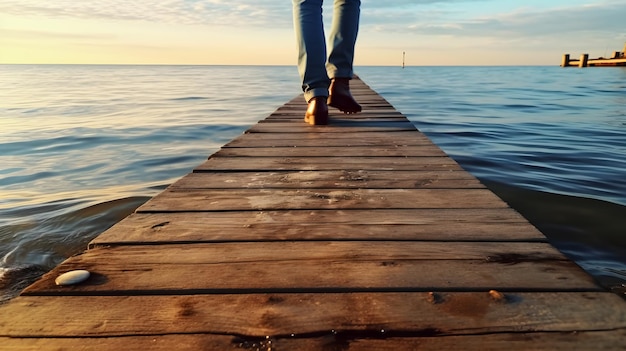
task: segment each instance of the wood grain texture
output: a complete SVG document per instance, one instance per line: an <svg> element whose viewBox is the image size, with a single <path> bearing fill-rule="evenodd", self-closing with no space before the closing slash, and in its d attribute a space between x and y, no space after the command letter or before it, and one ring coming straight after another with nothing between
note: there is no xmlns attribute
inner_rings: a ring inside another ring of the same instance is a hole
<svg viewBox="0 0 626 351"><path fill-rule="evenodd" d="M360 113L353 116L346 117L342 115L330 112L329 116L332 122L333 119L337 123L341 120L372 122L406 122L407 118L403 115L391 112L379 111L369 111L364 113ZM302 108L298 108L290 111L281 111L275 114L258 123L294 122L302 122Z"/></svg>
<svg viewBox="0 0 626 351"><path fill-rule="evenodd" d="M400 210L337 210L243 211L176 213L136 213L123 220L93 240L90 245L149 244L175 242L218 242L300 240L383 240L460 241L513 241L528 242L547 241L544 235L528 223L516 212L508 208L499 209L442 209L438 210L426 209Z"/></svg>
<svg viewBox="0 0 626 351"><path fill-rule="evenodd" d="M560 261L569 261L564 255L547 243L505 242L431 242L397 241L278 241L276 242L245 242L182 244L162 246L155 251L154 247L137 245L92 249L70 259L77 265L93 262L115 264L127 263L132 264L205 264L283 262L293 261L314 264L318 260L358 262L356 261L455 260L481 260L487 263L514 265L525 262Z"/></svg>
<svg viewBox="0 0 626 351"><path fill-rule="evenodd" d="M510 291L595 291L600 289L581 269L545 243L455 243L409 242L261 242L257 243L223 243L161 246L157 251L149 246L137 246L94 249L69 259L26 290L24 294L46 294L81 293L96 294L225 293L273 291L277 292L300 291L304 292L371 291L421 291L436 290L459 291L487 291L491 289ZM95 277L79 286L69 288L56 286L54 280L59 274L76 269L88 269ZM202 279L190 279L191 272Z"/></svg>
<svg viewBox="0 0 626 351"><path fill-rule="evenodd" d="M417 157L422 156L439 157L446 156L442 150L433 146L393 146L373 148L365 146L341 147L329 148L331 147L325 146L307 147L289 147L279 148L275 146L271 147L237 148L223 148L212 156L215 157L254 157L271 156L292 157L323 157L329 154L339 157Z"/></svg>
<svg viewBox="0 0 626 351"><path fill-rule="evenodd" d="M328 333L324 335L312 337L301 337L297 335L285 337L252 337L210 334L158 335L97 338L0 338L0 350L21 351L51 351L74 350L101 351L126 350L176 351L221 350L229 351L254 350L262 351L283 350L317 351L322 350L362 351L381 351L414 350L427 351L458 350L461 344L463 350L472 351L528 350L539 351L587 351L591 350L622 351L626 346L626 330L620 329L614 331L566 332L521 332L490 334L474 336L413 336L381 338L375 335L360 335L356 333Z"/></svg>
<svg viewBox="0 0 626 351"><path fill-rule="evenodd" d="M492 289L507 291L603 291L588 275L575 265L558 261L524 262L513 265L496 264L478 260L386 260L346 261L322 260L298 262L276 260L262 263L249 262L234 264L143 264L85 263L75 260L68 260L25 290L22 294L31 295L128 295L177 294L181 295L227 293L235 294L259 292L345 292L363 292L428 291L432 290L451 291L488 291ZM77 269L88 269L94 278L82 285L69 288L62 288L54 284L54 280L60 273Z"/></svg>
<svg viewBox="0 0 626 351"><path fill-rule="evenodd" d="M0 311L13 316L12 321L0 320L0 336L24 337L28 336L49 337L156 335L191 333L203 333L265 337L326 333L330 336L332 330L343 333L366 332L379 336L382 329L392 336L397 332L403 332L408 336L448 336L489 334L496 333L606 331L626 328L626 316L623 311L613 311L609 305L597 305L596 300L616 302L620 297L606 293L533 293L511 292L506 294L508 300L504 302L494 301L487 292L463 293L434 293L438 299L434 304L429 293L356 293L334 294L248 294L169 296L21 296L10 305L0 306ZM32 330L32 319L47 321ZM71 306L86 306L82 310ZM577 318L584 314L587 318Z"/></svg>
<svg viewBox="0 0 626 351"><path fill-rule="evenodd" d="M172 188L161 193L138 208L136 212L182 212L205 211L274 210L286 210L295 209L306 210L329 209L398 209L469 208L473 209L486 208L506 208L506 204L491 192L486 189L332 189L224 189L211 189L177 190Z"/></svg>
<svg viewBox="0 0 626 351"><path fill-rule="evenodd" d="M371 132L417 131L414 125L408 121L400 122L365 121L342 119L340 120L331 118L329 125L319 128L302 123L259 123L251 127L247 132L250 133L271 133L275 132L284 133L309 133L314 130L317 133L338 133Z"/></svg>
<svg viewBox="0 0 626 351"><path fill-rule="evenodd" d="M213 157L204 163L196 167L195 171L205 171L209 170L216 171L265 171L288 170L382 170L392 171L397 170L433 171L463 170L456 162L446 157L344 157L326 156L313 158L309 157L291 157L270 156L266 157L247 157L243 163L241 158L229 157Z"/></svg>
<svg viewBox="0 0 626 351"><path fill-rule="evenodd" d="M365 132L345 134L325 133L307 133L303 134L281 133L246 133L234 139L225 145L225 147L317 147L321 146L332 147L383 146L427 146L433 144L425 135L411 131L404 132L385 133L381 132Z"/></svg>
<svg viewBox="0 0 626 351"><path fill-rule="evenodd" d="M213 172L207 171L190 173L173 184L169 189L236 189L240 188L255 189L295 189L314 188L337 189L393 189L446 188L485 188L480 182L466 172L460 171L365 171L346 171L273 171L261 172Z"/></svg>

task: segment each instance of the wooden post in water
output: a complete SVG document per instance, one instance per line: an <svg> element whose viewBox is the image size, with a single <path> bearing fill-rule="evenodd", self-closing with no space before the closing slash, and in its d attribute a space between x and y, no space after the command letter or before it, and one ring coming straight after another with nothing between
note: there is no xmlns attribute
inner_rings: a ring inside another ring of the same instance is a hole
<svg viewBox="0 0 626 351"><path fill-rule="evenodd" d="M579 67L583 68L588 66L588 64L589 54L582 54L580 58L579 65Z"/></svg>
<svg viewBox="0 0 626 351"><path fill-rule="evenodd" d="M562 60L561 67L567 67L569 66L570 56L569 54L564 54Z"/></svg>

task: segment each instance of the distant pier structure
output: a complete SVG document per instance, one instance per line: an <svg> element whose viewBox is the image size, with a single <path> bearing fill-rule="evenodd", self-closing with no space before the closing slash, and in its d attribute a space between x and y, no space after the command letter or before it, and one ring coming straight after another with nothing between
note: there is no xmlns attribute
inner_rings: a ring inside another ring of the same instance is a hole
<svg viewBox="0 0 626 351"><path fill-rule="evenodd" d="M574 59L570 59L570 54L564 54L562 58L561 67L584 67L607 66L626 66L626 45L625 43L623 51L615 51L610 58L604 58L602 57L594 59L589 59L589 54L582 54L578 60Z"/></svg>

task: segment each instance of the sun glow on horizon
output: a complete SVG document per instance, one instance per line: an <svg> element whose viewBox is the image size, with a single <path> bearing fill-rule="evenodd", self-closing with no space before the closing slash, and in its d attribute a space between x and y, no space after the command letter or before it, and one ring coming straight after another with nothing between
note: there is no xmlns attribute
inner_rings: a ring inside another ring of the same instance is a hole
<svg viewBox="0 0 626 351"><path fill-rule="evenodd" d="M295 43L291 20L291 7L277 2L256 3L251 0L243 0L235 4L219 1L204 1L160 0L127 2L119 0L112 0L106 4L89 0L78 2L63 0L45 3L35 0L4 0L0 5L0 63L101 64L204 64L227 65L294 65L296 60ZM607 51L620 50L626 38L619 24L626 15L626 0L589 2L580 0L546 2L530 0L522 6L486 0L407 4L403 1L389 0L384 5L372 0L363 0L361 28L357 45L355 65L400 65L402 52L407 52L407 65L558 65L562 54L587 52L601 56ZM332 11L332 2L327 1L324 6L327 21Z"/></svg>

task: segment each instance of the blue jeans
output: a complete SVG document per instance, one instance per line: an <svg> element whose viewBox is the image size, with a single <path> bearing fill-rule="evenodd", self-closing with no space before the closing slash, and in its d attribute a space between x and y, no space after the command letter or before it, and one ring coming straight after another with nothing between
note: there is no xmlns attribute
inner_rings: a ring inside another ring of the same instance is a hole
<svg viewBox="0 0 626 351"><path fill-rule="evenodd" d="M293 6L294 26L298 44L298 69L302 82L302 87L306 101L317 96L327 97L331 78L351 78L353 74L353 68L354 50L358 31L360 14L360 0L334 0L333 18L329 40L331 44L328 59L322 16L322 8L323 0L293 0Z"/></svg>

